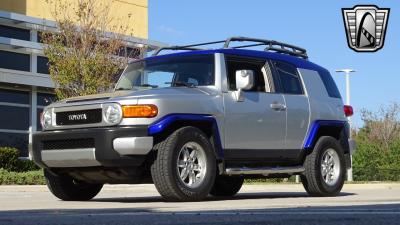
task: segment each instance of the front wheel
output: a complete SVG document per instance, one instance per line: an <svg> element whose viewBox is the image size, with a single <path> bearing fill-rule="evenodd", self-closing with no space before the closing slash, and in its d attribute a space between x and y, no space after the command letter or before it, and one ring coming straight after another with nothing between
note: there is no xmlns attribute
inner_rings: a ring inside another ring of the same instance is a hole
<svg viewBox="0 0 400 225"><path fill-rule="evenodd" d="M44 174L46 181L47 186L54 196L62 200L67 201L85 201L89 200L93 198L102 190L103 184L91 184L80 181L75 180L67 175L60 175L56 176L44 169Z"/></svg>
<svg viewBox="0 0 400 225"><path fill-rule="evenodd" d="M320 196L324 197L331 196L335 196L339 194L344 184L346 172L345 171L345 166L344 153L342 148L338 141L335 138L327 136L320 137L315 146L312 153L307 156L304 163L305 173L301 176L301 180L306 191L312 196Z"/></svg>
<svg viewBox="0 0 400 225"><path fill-rule="evenodd" d="M157 144L154 148L157 152L157 156L151 167L151 173L153 181L159 193L168 201L198 201L204 199L209 193L214 182L216 171L216 160L212 146L207 136L200 130L194 127L184 127L177 130L169 136L163 141Z"/></svg>

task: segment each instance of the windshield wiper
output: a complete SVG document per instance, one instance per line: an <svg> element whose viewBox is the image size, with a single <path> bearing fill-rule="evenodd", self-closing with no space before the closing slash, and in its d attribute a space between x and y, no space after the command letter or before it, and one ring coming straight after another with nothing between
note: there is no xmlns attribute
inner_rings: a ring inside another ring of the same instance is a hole
<svg viewBox="0 0 400 225"><path fill-rule="evenodd" d="M121 87L119 88L117 88L116 91L125 90L133 90L129 88L125 88Z"/></svg>
<svg viewBox="0 0 400 225"><path fill-rule="evenodd" d="M187 87L192 88L196 87L196 85L192 83L188 82L176 81L175 82L171 83L173 82L167 82L164 84L171 84L171 86L177 87L181 87L183 86Z"/></svg>
<svg viewBox="0 0 400 225"><path fill-rule="evenodd" d="M135 87L145 87L158 88L158 85L144 84L140 84L142 85L131 87L133 88L127 88L121 87L116 89L116 91L125 90L131 90Z"/></svg>
<svg viewBox="0 0 400 225"><path fill-rule="evenodd" d="M145 84L141 84L140 87L145 87L158 88L158 85Z"/></svg>

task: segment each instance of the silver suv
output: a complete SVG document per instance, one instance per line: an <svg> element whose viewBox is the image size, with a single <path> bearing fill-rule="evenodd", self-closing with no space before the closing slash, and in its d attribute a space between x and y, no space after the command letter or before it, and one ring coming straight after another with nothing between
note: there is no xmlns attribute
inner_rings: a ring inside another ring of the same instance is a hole
<svg viewBox="0 0 400 225"><path fill-rule="evenodd" d="M350 168L349 127L346 116L352 116L352 107L343 105L340 94L329 72L325 69L307 60L306 50L295 46L274 41L241 37L234 37L226 40L185 46L177 46L160 49L152 56L130 63L122 74L112 93L66 99L47 106L42 115L42 124L44 131L34 134L32 155L35 162L43 168L49 189L57 197L63 200L88 200L97 195L105 183L118 184L154 183L160 194L168 201L195 201L204 199L207 195L220 196L233 196L239 191L245 178L300 176L305 189L311 196L335 196L341 191L346 174L346 168ZM198 47L205 45L214 45L222 43L222 48L203 50ZM181 50L174 53L159 55L164 50ZM262 45L263 51L248 49Z"/></svg>

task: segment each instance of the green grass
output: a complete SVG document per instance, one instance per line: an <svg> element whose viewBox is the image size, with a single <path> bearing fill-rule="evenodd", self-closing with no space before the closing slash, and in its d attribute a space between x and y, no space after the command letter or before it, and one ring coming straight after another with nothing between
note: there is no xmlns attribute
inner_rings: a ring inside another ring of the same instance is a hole
<svg viewBox="0 0 400 225"><path fill-rule="evenodd" d="M249 179L245 179L245 184L281 184L295 184L295 176L293 176L287 179L281 178L267 178Z"/></svg>
<svg viewBox="0 0 400 225"><path fill-rule="evenodd" d="M265 178L266 179L245 179L245 181L244 183L248 185L276 185L283 184L287 185L296 184L301 184L301 182L297 183L295 182L294 175L292 179L292 177L287 180L280 179L276 178L269 179ZM384 183L392 184L396 184L400 183L400 181L350 181L352 182L345 181L345 184L386 184Z"/></svg>
<svg viewBox="0 0 400 225"><path fill-rule="evenodd" d="M38 170L23 172L11 172L4 169L0 168L0 185L44 185L45 183L44 175L42 170ZM250 185L268 185L291 184L296 184L294 176L290 177L292 178L286 179L278 178L274 178L266 179L268 178L260 179L245 179L245 184ZM346 182L346 184L361 184L382 183L399 183L399 181L354 181L352 182Z"/></svg>
<svg viewBox="0 0 400 225"><path fill-rule="evenodd" d="M25 172L11 172L4 169L0 169L0 185L41 185L45 184L45 181L42 170L29 171Z"/></svg>

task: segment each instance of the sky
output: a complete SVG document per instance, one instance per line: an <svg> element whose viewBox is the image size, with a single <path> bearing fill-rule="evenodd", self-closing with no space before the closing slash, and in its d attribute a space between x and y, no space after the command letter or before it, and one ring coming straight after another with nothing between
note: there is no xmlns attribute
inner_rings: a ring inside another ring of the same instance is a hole
<svg viewBox="0 0 400 225"><path fill-rule="evenodd" d="M309 60L322 66L330 71L345 100L345 82L344 75L335 73L335 69L348 68L354 69L358 72L351 75L351 104L354 108L353 125L357 127L362 126L360 111L364 109L375 111L380 107L395 102L400 103L400 69L395 66L400 65L400 0L362 1L342 0L308 1L275 0L277 1L259 0L238 1L226 0L203 0L199 1L181 0L149 0L149 39L158 41L173 45L187 44L225 39L230 36L245 36L277 40L306 48L309 56ZM373 4L383 8L390 8L390 13L384 47L376 53L356 53L348 47L342 15L341 8L349 8L361 4Z"/></svg>

